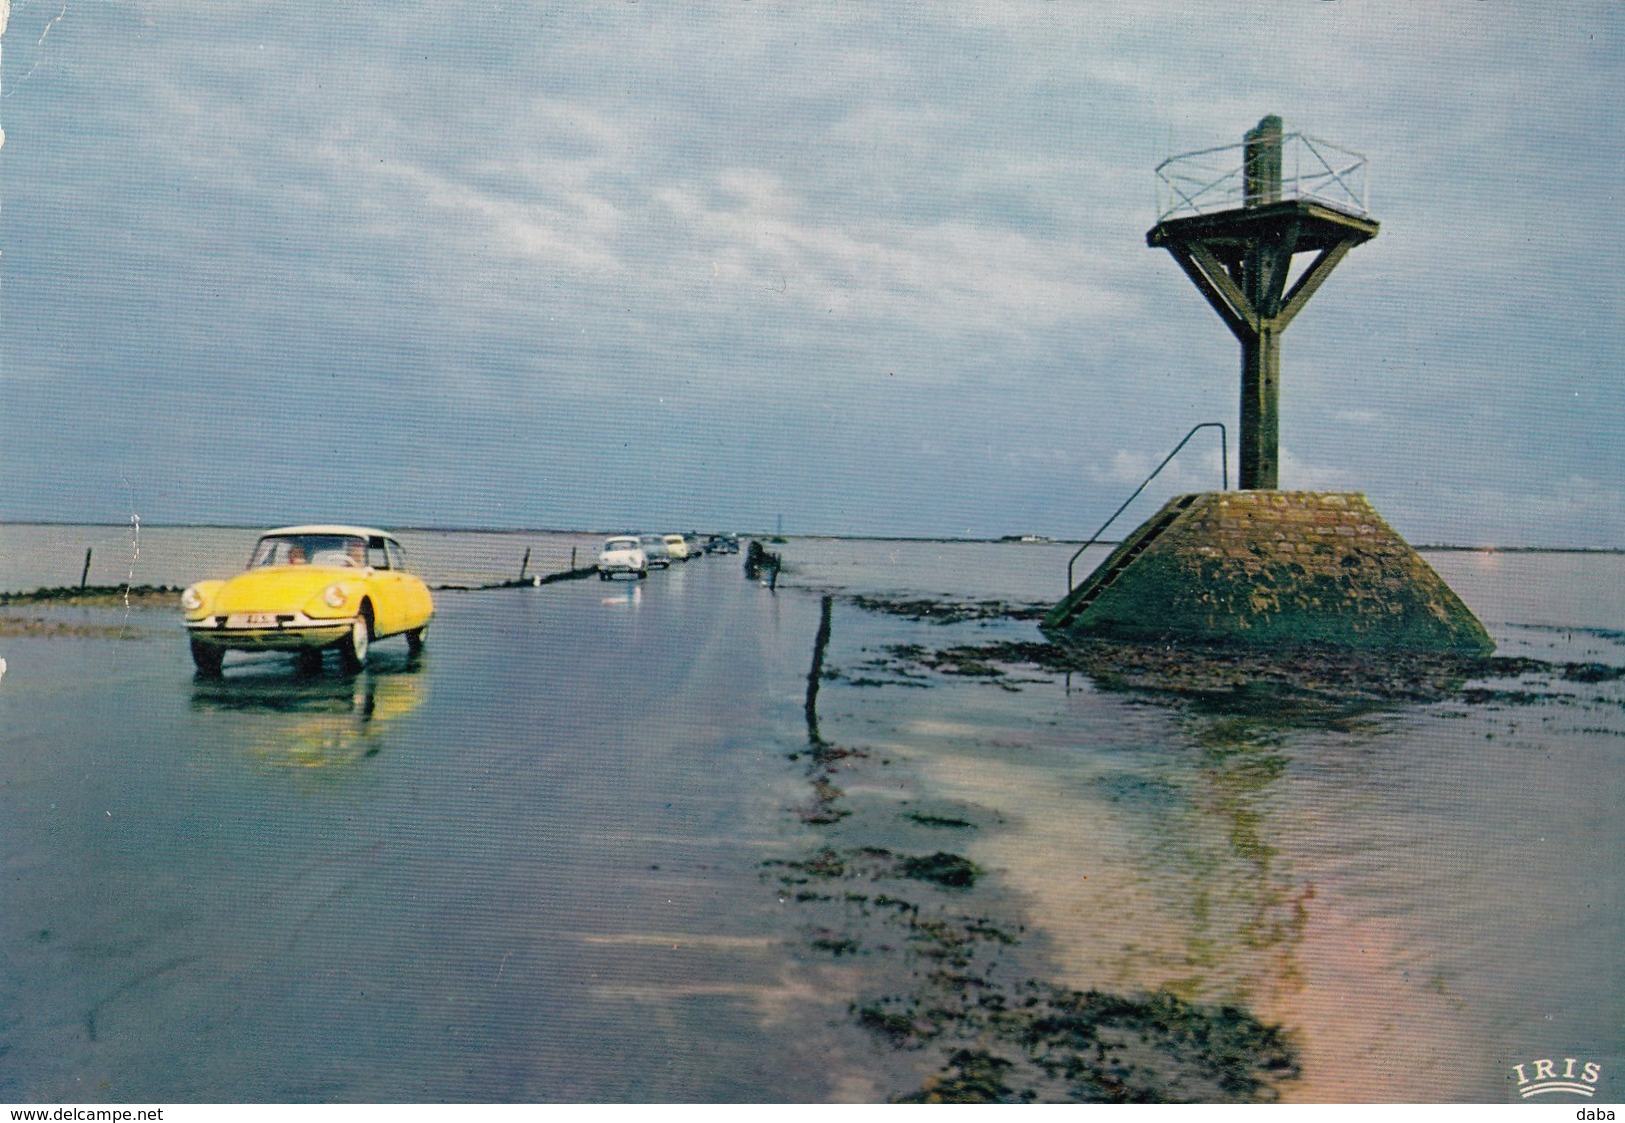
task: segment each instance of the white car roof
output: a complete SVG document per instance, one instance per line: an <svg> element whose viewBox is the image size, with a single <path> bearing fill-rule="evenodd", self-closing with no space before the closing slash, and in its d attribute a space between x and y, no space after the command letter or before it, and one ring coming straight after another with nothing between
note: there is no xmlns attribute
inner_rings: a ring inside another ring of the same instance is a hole
<svg viewBox="0 0 1625 1123"><path fill-rule="evenodd" d="M305 534L343 535L365 537L382 537L394 540L395 536L389 532L374 528L337 524L307 524L270 529L262 532L262 536L279 536Z"/></svg>

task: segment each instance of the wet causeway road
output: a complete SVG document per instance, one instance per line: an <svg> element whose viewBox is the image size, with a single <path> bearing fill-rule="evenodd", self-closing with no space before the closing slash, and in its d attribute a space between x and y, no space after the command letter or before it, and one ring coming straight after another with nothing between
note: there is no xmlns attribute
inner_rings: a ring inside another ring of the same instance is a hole
<svg viewBox="0 0 1625 1123"><path fill-rule="evenodd" d="M760 869L799 825L784 813L805 785L786 759L796 749L817 600L774 594L744 580L733 560L706 559L638 583L578 581L531 589L441 594L425 657L409 663L401 640L380 642L361 676L300 677L286 658L233 656L222 682L194 680L179 627L164 610L83 612L72 634L7 637L3 696L5 916L0 1100L697 1100L829 1098L840 1051L866 1045L811 966L786 955L783 905ZM847 1094L881 1095L862 1081Z"/></svg>

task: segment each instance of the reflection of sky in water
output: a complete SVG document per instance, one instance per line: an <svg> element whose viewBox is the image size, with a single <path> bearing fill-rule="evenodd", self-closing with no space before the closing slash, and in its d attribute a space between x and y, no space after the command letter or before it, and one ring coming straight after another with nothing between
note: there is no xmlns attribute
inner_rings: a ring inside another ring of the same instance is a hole
<svg viewBox="0 0 1625 1123"><path fill-rule="evenodd" d="M1194 1000L1239 1003L1292 1029L1303 1053L1304 1075L1285 1095L1302 1101L1504 1099L1508 1067L1526 1053L1612 1058L1621 1051L1618 990L1598 981L1618 978L1621 962L1619 836L1603 816L1620 805L1621 684L1548 683L1559 699L1511 707L1444 704L1317 720L1214 714L1061 683L1030 684L1014 699L986 686L943 686L919 702L930 718L902 714L880 745L919 761L931 787L967 804L1004 810L1007 829L977 837L968 852L1026 893L1029 925L1042 932L1065 982L1082 989L1169 989ZM1622 645L1593 637L1593 658L1625 665Z"/></svg>

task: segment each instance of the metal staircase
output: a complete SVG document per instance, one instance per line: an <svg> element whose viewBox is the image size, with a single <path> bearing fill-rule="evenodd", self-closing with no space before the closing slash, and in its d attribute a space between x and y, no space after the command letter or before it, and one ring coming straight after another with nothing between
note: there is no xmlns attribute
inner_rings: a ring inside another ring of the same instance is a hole
<svg viewBox="0 0 1625 1123"><path fill-rule="evenodd" d="M1194 493L1177 498L1157 517L1143 526L1117 549L1084 583L1075 589L1049 614L1044 623L1049 628L1066 629L1147 549L1156 541L1197 498Z"/></svg>

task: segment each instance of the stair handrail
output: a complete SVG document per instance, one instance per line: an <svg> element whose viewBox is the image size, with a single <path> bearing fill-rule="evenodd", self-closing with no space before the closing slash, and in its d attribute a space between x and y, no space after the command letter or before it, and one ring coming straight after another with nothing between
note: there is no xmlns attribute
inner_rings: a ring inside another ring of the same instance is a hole
<svg viewBox="0 0 1625 1123"><path fill-rule="evenodd" d="M1071 557L1068 564L1068 596L1074 590L1073 573L1075 562L1090 546L1094 545L1105 531L1127 508L1197 432L1206 428L1218 428L1220 432L1221 450L1222 489L1228 491L1228 465L1227 430L1223 423L1212 421L1196 424L1123 503Z"/></svg>

